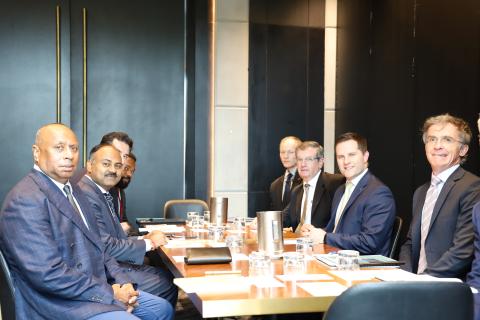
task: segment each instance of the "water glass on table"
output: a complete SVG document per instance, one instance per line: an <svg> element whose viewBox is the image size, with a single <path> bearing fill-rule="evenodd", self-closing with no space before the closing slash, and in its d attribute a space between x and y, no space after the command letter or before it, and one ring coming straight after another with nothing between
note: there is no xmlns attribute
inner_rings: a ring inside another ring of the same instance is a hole
<svg viewBox="0 0 480 320"><path fill-rule="evenodd" d="M211 218L210 220L211 215L210 217L210 211L204 211L203 214L203 219L204 223L207 228L210 226Z"/></svg>
<svg viewBox="0 0 480 320"><path fill-rule="evenodd" d="M214 225L210 225L208 229L208 236L209 240L213 240L215 242L221 242L224 238L225 228L224 226Z"/></svg>
<svg viewBox="0 0 480 320"><path fill-rule="evenodd" d="M273 277L273 266L270 257L263 252L255 251L250 253L249 258L249 276L254 277Z"/></svg>
<svg viewBox="0 0 480 320"><path fill-rule="evenodd" d="M304 237L300 238L297 238L296 241L296 252L300 253L308 257L308 256L312 256L313 252L313 239Z"/></svg>
<svg viewBox="0 0 480 320"><path fill-rule="evenodd" d="M307 267L307 263L306 258L304 254L299 252L285 252L283 255L283 270L284 274L289 275L305 274Z"/></svg>
<svg viewBox="0 0 480 320"><path fill-rule="evenodd" d="M193 212L187 212L187 225L188 227L192 227L192 222L194 218L195 217L199 216L199 212L195 212L191 211Z"/></svg>
<svg viewBox="0 0 480 320"><path fill-rule="evenodd" d="M337 269L339 270L350 271L356 271L360 269L359 266L359 252L354 250L340 250L337 254Z"/></svg>

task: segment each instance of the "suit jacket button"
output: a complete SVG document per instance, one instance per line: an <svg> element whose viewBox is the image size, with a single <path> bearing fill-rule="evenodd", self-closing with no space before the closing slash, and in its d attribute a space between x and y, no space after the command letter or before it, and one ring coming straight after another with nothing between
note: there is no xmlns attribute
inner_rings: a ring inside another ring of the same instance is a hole
<svg viewBox="0 0 480 320"><path fill-rule="evenodd" d="M71 243L70 246L72 249L75 245L75 243Z"/></svg>
<svg viewBox="0 0 480 320"><path fill-rule="evenodd" d="M82 263L78 263L77 266L78 269L82 268Z"/></svg>

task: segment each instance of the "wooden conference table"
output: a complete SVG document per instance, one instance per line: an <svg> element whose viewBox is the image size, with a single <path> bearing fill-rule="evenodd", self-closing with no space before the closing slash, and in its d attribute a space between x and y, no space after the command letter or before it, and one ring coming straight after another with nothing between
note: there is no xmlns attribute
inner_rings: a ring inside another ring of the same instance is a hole
<svg viewBox="0 0 480 320"><path fill-rule="evenodd" d="M207 240L198 240L189 239L189 232L187 228L187 240L172 240L167 246L161 247L158 251L163 261L175 277L174 283L185 291L195 306L204 318L232 316L274 314L312 312L321 312L326 311L338 293L325 296L314 296L300 287L302 283L318 281L309 279L302 281L291 281L292 279L279 278L283 273L283 267L282 260L273 260L275 277L273 281L283 286L260 285L252 283L252 278L249 278L249 265L248 260L235 260L227 264L187 265L181 259L189 245L197 246L204 241L206 248L213 243ZM326 282L332 282L348 286L353 285L340 278L328 273L329 268L314 259L307 262L307 273L319 277L330 278ZM251 252L257 250L256 232L248 229L243 235L245 239L245 245L240 251L247 256ZM314 247L314 253L325 253L336 251L337 248L321 244ZM295 235L290 232L284 232L284 241L291 243ZM286 244L283 251L295 251L295 244ZM200 238L206 239L207 233L199 233Z"/></svg>

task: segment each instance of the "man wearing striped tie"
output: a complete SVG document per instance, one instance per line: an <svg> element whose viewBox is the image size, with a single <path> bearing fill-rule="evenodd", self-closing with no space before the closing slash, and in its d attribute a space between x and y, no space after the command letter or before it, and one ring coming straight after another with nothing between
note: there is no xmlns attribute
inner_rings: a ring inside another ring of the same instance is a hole
<svg viewBox="0 0 480 320"><path fill-rule="evenodd" d="M424 273L439 277L450 277L465 278L466 274L470 269L474 251L473 243L474 237L472 221L472 209L476 202L480 201L480 178L460 167L466 159L472 134L467 122L462 119L446 114L428 118L423 125L423 139L427 159L432 169L431 179L415 191L413 199L413 215L406 241L401 249L400 259L406 263L403 268L409 271L420 274Z"/></svg>

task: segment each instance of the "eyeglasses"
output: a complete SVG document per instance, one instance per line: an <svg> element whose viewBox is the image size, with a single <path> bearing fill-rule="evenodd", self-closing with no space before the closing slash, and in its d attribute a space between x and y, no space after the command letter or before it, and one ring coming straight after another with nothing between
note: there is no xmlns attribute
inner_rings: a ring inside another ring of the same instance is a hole
<svg viewBox="0 0 480 320"><path fill-rule="evenodd" d="M436 145L438 141L441 145L445 146L446 145L452 145L452 144L457 142L461 144L465 144L463 142L455 139L449 136L435 137L437 136L428 136L426 139L426 144L432 144Z"/></svg>
<svg viewBox="0 0 480 320"><path fill-rule="evenodd" d="M297 163L303 163L301 162L309 163L309 164L316 160L318 160L321 158L317 157L308 157L306 158L297 158Z"/></svg>

